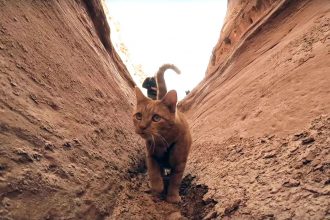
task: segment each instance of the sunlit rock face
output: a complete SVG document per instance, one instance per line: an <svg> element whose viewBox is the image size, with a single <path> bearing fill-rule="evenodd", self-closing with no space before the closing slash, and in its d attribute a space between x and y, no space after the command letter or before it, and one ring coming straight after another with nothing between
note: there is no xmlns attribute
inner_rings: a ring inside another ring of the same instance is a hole
<svg viewBox="0 0 330 220"><path fill-rule="evenodd" d="M317 6L300 0L298 5L288 1L264 1L259 5L258 1L229 1L229 10L226 17L226 22L221 32L221 36L215 50L225 44L225 37L235 32L242 33L231 39L231 45L226 53L213 52L221 57L217 63L211 57L208 70L204 79L179 105L182 109L192 116L192 120L205 114L207 118L218 117L222 133L228 130L230 134L236 130L245 135L256 134L263 134L271 132L282 133L295 130L308 124L315 117L328 111L329 107L328 102L323 101L327 98L327 91L328 75L324 74L327 70L328 46L327 14L326 10L330 5L325 2ZM241 18L243 14L252 18L255 22L249 25ZM311 105L309 100L314 100L315 104ZM287 123L280 123L279 120L288 121ZM257 118L248 116L255 114ZM206 114L209 110L213 114ZM283 88L282 84L289 86ZM259 130L259 125L264 128ZM320 12L320 16L315 15Z"/></svg>
<svg viewBox="0 0 330 220"><path fill-rule="evenodd" d="M204 79L179 105L189 118L194 142L188 166L188 172L194 172L199 178L199 182L208 185L210 189L208 196L218 201L216 208L218 215L247 219L270 218L295 218L300 219L309 218L326 219L327 202L324 196L329 191L328 182L329 168L319 172L315 167L323 167L329 154L329 139L325 137L329 134L330 90L329 40L330 26L329 1L284 1L229 1L225 24L221 32L221 36L213 51Z"/></svg>
<svg viewBox="0 0 330 220"><path fill-rule="evenodd" d="M211 75L224 66L228 59L239 45L254 29L254 27L263 21L269 14L283 3L283 1L277 0L269 0L265 1L257 0L248 1L244 0L229 0L228 4L226 17L221 31L221 35L212 53L212 55L207 71L207 75Z"/></svg>

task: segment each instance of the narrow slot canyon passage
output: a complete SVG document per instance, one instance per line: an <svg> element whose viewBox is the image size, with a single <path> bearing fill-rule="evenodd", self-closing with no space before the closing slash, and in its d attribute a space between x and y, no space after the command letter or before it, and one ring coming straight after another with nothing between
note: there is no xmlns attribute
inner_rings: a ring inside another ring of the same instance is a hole
<svg viewBox="0 0 330 220"><path fill-rule="evenodd" d="M183 95L177 107L187 117L192 135L192 145L180 190L182 201L179 205L167 203L164 198L151 195L146 165L144 141L135 133L131 115L136 104L134 89L137 81L132 71L110 36L113 27L108 25L107 14L102 0L85 0L67 1L63 0L39 1L28 0L0 1L0 219L226 219L330 219L330 163L329 159L330 143L330 2L321 0L276 0L228 1L225 19L208 61L204 67L205 73L187 95ZM108 7L111 16L111 3Z"/></svg>

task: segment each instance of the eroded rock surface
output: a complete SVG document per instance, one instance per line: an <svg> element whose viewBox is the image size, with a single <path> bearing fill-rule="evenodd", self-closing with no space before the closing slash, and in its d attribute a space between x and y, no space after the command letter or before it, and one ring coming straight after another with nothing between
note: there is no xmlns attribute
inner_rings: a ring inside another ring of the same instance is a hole
<svg viewBox="0 0 330 220"><path fill-rule="evenodd" d="M138 152L142 150L142 142L134 135L130 117L134 101L132 94L132 82L122 66L115 52L111 50L110 42L99 38L101 29L98 16L102 15L97 1L88 1L91 5L86 5L84 1L61 1L0 1L0 121L0 219L101 219L111 215L125 188L124 182L128 181L126 172L137 160Z"/></svg>
<svg viewBox="0 0 330 220"><path fill-rule="evenodd" d="M231 1L227 15L227 22L222 30L221 37L213 52L205 78L185 99L181 104L181 108L185 111L190 121L194 142L187 171L198 177L198 182L208 185L210 190L205 198L212 198L218 201L215 209L219 218L268 219L329 219L329 155L330 69L330 1L305 1ZM315 124L322 125L315 130ZM253 20L249 25L248 16Z"/></svg>

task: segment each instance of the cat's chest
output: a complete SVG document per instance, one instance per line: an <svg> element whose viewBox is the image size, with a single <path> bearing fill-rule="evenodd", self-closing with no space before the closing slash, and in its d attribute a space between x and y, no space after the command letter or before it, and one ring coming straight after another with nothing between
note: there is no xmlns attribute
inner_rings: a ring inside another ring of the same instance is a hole
<svg viewBox="0 0 330 220"><path fill-rule="evenodd" d="M174 144L171 145L171 146L164 148L160 148L156 149L153 155L154 158L158 163L161 167L166 168L171 168L170 160L172 152L173 152Z"/></svg>

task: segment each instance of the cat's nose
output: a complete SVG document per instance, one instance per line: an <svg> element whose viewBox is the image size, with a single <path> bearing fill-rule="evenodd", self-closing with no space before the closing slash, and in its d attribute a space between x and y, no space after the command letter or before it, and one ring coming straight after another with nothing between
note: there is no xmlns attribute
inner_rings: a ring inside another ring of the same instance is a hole
<svg viewBox="0 0 330 220"><path fill-rule="evenodd" d="M147 127L147 125L139 125L140 130L145 130Z"/></svg>

